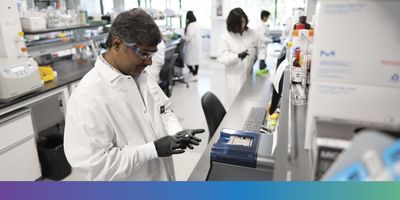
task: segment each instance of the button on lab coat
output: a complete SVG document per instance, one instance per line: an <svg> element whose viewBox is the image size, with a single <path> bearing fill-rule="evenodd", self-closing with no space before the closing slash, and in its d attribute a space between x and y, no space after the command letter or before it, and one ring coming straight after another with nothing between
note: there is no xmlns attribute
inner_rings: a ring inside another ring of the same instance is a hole
<svg viewBox="0 0 400 200"><path fill-rule="evenodd" d="M176 117L170 108L170 102L149 73L145 71L138 77L140 92L138 86L132 77L124 75L114 70L98 57L94 68L84 76L76 90L72 94L67 106L65 134L64 138L65 152L67 159L73 168L88 180L175 180L172 157L158 158L153 141L169 134L174 134L182 129ZM139 93L143 93L143 99Z"/></svg>
<svg viewBox="0 0 400 200"><path fill-rule="evenodd" d="M182 37L185 41L183 50L184 54L184 61L186 65L194 66L195 65L199 65L200 61L201 38L201 31L199 27L198 22L193 22L188 25L186 34Z"/></svg>

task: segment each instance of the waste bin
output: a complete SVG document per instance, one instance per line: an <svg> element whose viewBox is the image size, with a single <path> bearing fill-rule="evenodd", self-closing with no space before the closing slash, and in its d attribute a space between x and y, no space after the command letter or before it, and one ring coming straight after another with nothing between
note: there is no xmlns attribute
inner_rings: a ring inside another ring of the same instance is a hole
<svg viewBox="0 0 400 200"><path fill-rule="evenodd" d="M63 144L63 136L59 134L50 134L52 135L47 135L39 138L37 145L38 152L41 165L41 169L43 178L54 180L60 180L68 176L71 172L71 167L67 161L64 151Z"/></svg>

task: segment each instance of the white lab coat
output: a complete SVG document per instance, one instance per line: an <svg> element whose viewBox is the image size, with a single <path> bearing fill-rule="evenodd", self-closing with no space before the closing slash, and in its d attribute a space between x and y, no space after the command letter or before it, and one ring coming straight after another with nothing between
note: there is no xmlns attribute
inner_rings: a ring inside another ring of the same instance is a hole
<svg viewBox="0 0 400 200"><path fill-rule="evenodd" d="M217 60L221 63L225 65L228 69L231 68L233 72L238 70L243 69L247 71L251 70L255 62L256 57L260 60L265 60L266 55L265 50L265 46L262 42L258 34L252 30L248 29L242 33L242 35L238 33L226 32L222 35L221 40L219 44L218 55ZM241 60L237 55L247 49L249 54L245 59Z"/></svg>
<svg viewBox="0 0 400 200"><path fill-rule="evenodd" d="M150 75L145 69L138 78L139 87L131 76L124 75L108 66L99 56L94 68L83 77L78 86L71 96L67 108L64 140L65 152L68 161L75 170L89 180L143 180L147 181L164 180L175 180L172 157L158 158L153 141L169 134L174 134L182 129L175 115L170 108L170 102ZM161 114L162 107L166 108Z"/></svg>
<svg viewBox="0 0 400 200"><path fill-rule="evenodd" d="M166 46L163 40L157 46L157 50L152 57L152 65L146 67L146 69L153 77L156 82L159 82L160 80L159 73L161 69L164 65L165 61L165 54Z"/></svg>
<svg viewBox="0 0 400 200"><path fill-rule="evenodd" d="M183 49L184 55L184 63L187 65L193 66L195 65L199 65L200 61L201 39L201 31L197 21L193 22L188 25L186 34L181 38L185 41Z"/></svg>
<svg viewBox="0 0 400 200"><path fill-rule="evenodd" d="M268 24L265 22L261 21L260 20L259 25L257 29L257 33L258 33L261 40L266 47L268 44L273 42L273 40L270 35L269 32Z"/></svg>

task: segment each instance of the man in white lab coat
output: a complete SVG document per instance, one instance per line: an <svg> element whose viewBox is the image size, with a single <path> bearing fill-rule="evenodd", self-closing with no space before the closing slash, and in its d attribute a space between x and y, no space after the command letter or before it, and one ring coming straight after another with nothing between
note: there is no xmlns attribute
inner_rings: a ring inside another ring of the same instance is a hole
<svg viewBox="0 0 400 200"><path fill-rule="evenodd" d="M268 43L269 44L273 42L273 40L269 33L269 28L267 22L269 18L270 14L268 11L264 10L262 10L261 13L261 20L259 25L257 29L257 33L258 33L261 40L266 47L267 50Z"/></svg>
<svg viewBox="0 0 400 200"><path fill-rule="evenodd" d="M239 70L242 68L247 71L251 69L255 62L256 57L260 60L259 68L263 70L266 66L265 61L265 46L262 42L258 34L254 31L248 28L248 17L241 8L236 8L231 10L226 21L227 21L227 31L222 35L219 47L217 60L222 63L228 68L232 68L234 70Z"/></svg>
<svg viewBox="0 0 400 200"><path fill-rule="evenodd" d="M171 103L145 68L152 63L151 58L153 53L157 51L157 45L161 40L160 31L150 16L143 10L137 8L119 14L116 18L111 27L107 41L107 52L99 56L93 69L84 76L76 90L72 94L67 107L64 143L66 157L71 166L84 177L89 180L175 180L173 163L171 155L185 152L186 148L193 149L193 145L198 145L201 140L193 136L205 130L183 130L171 109Z"/></svg>

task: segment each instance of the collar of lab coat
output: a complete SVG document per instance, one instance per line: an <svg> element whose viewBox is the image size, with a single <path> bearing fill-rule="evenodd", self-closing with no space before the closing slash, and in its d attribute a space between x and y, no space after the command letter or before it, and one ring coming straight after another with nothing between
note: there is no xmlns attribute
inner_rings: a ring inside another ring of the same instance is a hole
<svg viewBox="0 0 400 200"><path fill-rule="evenodd" d="M122 78L127 79L132 79L133 77L129 75L125 75L123 74L106 61L102 55L99 55L96 61L95 66L96 71L98 72L101 77L102 77L113 86L116 82L117 84L117 80ZM137 78L139 82L145 82L147 81L147 77L145 75L147 70L145 68L142 72L142 74Z"/></svg>
<svg viewBox="0 0 400 200"><path fill-rule="evenodd" d="M111 68L114 67L106 61L102 56L103 55L99 55L96 61L95 66L96 71L98 72L100 76L101 76L108 82L112 84L114 81L120 77L124 76L129 77L129 76L123 74L116 69Z"/></svg>

